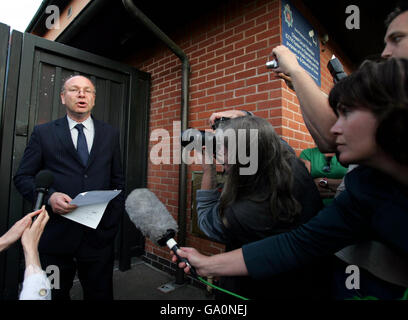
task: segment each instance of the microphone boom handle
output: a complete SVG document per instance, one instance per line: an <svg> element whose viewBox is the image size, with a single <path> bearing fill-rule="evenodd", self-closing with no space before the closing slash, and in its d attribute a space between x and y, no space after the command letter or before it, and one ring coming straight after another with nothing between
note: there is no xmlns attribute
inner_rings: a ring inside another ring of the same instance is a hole
<svg viewBox="0 0 408 320"><path fill-rule="evenodd" d="M188 259L181 257L177 254L177 250L179 249L178 245L176 245L170 249L173 251L177 258L179 262L183 262L190 268L190 272L192 276L196 279L198 279L198 275L194 267L189 263Z"/></svg>
<svg viewBox="0 0 408 320"><path fill-rule="evenodd" d="M170 238L166 243L169 248L173 251L177 258L179 262L183 262L190 268L190 272L192 276L196 279L198 279L198 275L194 267L189 263L188 259L182 257L178 255L177 250L180 249L180 248L177 243L173 238Z"/></svg>

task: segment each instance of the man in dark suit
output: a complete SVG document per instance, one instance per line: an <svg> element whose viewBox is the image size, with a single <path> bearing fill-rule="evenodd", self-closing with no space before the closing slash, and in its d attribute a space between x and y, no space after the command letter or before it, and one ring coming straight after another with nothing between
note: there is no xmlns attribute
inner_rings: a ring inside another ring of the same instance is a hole
<svg viewBox="0 0 408 320"><path fill-rule="evenodd" d="M57 265L60 271L60 289L54 289L52 293L53 299L70 299L69 292L72 286L76 271L84 291L84 299L113 299L113 287L112 283L114 255L114 240L124 208L124 190L109 203L97 228L93 229L62 217L77 207L68 203L79 193L94 190L124 189L124 180L120 152L119 131L111 126L98 120L90 115L95 103L95 86L88 78L81 76L74 76L66 80L62 88L61 97L62 102L66 107L67 115L61 119L35 126L14 179L15 185L24 198L34 203L36 198L34 178L40 170L47 169L53 173L54 181L45 200L50 215L50 219L39 244L42 266Z"/></svg>

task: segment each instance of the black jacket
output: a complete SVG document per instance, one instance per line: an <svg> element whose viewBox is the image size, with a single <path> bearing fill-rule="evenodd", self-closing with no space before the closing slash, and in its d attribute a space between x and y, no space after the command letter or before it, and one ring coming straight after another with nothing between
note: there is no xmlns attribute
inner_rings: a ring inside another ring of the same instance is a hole
<svg viewBox="0 0 408 320"><path fill-rule="evenodd" d="M348 245L367 240L375 240L383 243L397 251L403 256L408 257L408 196L404 192L405 188L389 176L377 170L368 167L360 166L346 175L345 182L346 189L336 198L333 203L324 209L307 223L288 233L271 237L243 246L244 259L250 275L258 279L264 279L292 270L300 265L310 263L322 256L334 253Z"/></svg>
<svg viewBox="0 0 408 320"><path fill-rule="evenodd" d="M51 208L47 206L50 217L40 241L39 252L48 254L63 253L74 253L82 241L86 241L94 247L103 247L112 243L118 228L120 219L124 209L125 186L120 154L119 131L108 124L104 123L93 118L95 131L93 144L88 163L85 167L82 163L74 147L68 124L67 118L65 117L51 122L35 126L14 179L15 186L24 198L34 203L36 198L34 178L40 170L47 169L54 174L54 182L49 192L50 196L54 192L62 192L73 198L79 193L94 190L102 190L119 189L123 190L117 197L110 202L96 230L92 229L72 221L52 212ZM44 200L46 204L49 196Z"/></svg>

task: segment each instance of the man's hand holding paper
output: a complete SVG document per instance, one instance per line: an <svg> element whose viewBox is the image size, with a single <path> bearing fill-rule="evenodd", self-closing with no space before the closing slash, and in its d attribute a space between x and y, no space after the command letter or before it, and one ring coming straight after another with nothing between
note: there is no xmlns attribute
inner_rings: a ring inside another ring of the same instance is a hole
<svg viewBox="0 0 408 320"><path fill-rule="evenodd" d="M75 205L70 204L70 203L72 199L67 195L63 193L59 192L54 192L51 196L49 200L49 203L52 208L53 212L62 215L64 215L71 212L77 208L77 206Z"/></svg>
<svg viewBox="0 0 408 320"><path fill-rule="evenodd" d="M73 211L63 215L62 216L66 218L94 229L96 229L109 202L119 194L122 190L103 190L99 191L91 191L78 194L68 205L77 207Z"/></svg>

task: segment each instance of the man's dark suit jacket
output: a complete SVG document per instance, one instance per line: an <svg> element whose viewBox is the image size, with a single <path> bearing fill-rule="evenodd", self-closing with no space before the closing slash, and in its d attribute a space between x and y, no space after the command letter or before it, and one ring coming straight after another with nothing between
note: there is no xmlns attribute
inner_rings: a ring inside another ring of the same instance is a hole
<svg viewBox="0 0 408 320"><path fill-rule="evenodd" d="M124 211L124 204L125 192L120 150L119 131L108 124L104 123L93 118L95 131L93 143L87 166L83 166L74 146L66 117L51 122L35 126L14 179L15 186L24 198L34 203L36 198L35 185L34 179L39 170L48 169L54 174L54 182L44 202L47 203L50 195L54 192L62 192L73 198L79 193L94 190L106 190L117 189L123 190L117 197L110 202L96 230L92 229L53 213L51 208L47 206L50 217L43 234L39 246L39 252L49 254L73 254L78 249L81 242L85 241L93 247L102 248L112 243L119 225L120 219Z"/></svg>

